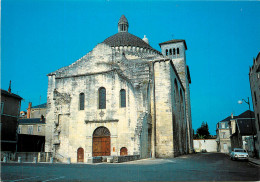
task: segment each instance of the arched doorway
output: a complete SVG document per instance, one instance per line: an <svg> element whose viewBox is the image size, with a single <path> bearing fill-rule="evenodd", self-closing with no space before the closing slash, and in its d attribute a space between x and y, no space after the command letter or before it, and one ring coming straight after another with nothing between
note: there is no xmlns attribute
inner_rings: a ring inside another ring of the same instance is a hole
<svg viewBox="0 0 260 182"><path fill-rule="evenodd" d="M84 149L82 148L78 148L77 153L77 162L84 162Z"/></svg>
<svg viewBox="0 0 260 182"><path fill-rule="evenodd" d="M109 130L105 127L98 127L93 133L93 137L92 154L94 156L110 156L110 134Z"/></svg>
<svg viewBox="0 0 260 182"><path fill-rule="evenodd" d="M122 147L120 150L120 156L123 156L128 155L127 150L127 148L126 147Z"/></svg>

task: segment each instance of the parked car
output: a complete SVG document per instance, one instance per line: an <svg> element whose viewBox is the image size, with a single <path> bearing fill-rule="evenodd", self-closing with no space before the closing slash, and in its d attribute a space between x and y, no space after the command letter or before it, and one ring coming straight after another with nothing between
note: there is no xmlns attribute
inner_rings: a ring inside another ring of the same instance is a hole
<svg viewBox="0 0 260 182"><path fill-rule="evenodd" d="M234 148L230 155L230 159L233 160L248 160L249 156L246 150L239 148Z"/></svg>
<svg viewBox="0 0 260 182"><path fill-rule="evenodd" d="M201 151L202 153L206 153L208 151L206 149L202 149Z"/></svg>

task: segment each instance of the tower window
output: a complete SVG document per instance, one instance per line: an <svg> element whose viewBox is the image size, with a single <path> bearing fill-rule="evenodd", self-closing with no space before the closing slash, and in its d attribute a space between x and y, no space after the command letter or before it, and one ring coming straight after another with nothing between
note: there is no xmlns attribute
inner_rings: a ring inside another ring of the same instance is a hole
<svg viewBox="0 0 260 182"><path fill-rule="evenodd" d="M126 91L123 89L121 89L120 92L120 107L126 107Z"/></svg>
<svg viewBox="0 0 260 182"><path fill-rule="evenodd" d="M177 48L177 55L179 55L179 48Z"/></svg>
<svg viewBox="0 0 260 182"><path fill-rule="evenodd" d="M103 87L102 86L99 90L99 109L106 109L106 89Z"/></svg>
<svg viewBox="0 0 260 182"><path fill-rule="evenodd" d="M257 99L256 92L254 92L255 101L255 105L257 105Z"/></svg>
<svg viewBox="0 0 260 182"><path fill-rule="evenodd" d="M174 47L173 51L173 55L177 54L176 53L176 49Z"/></svg>
<svg viewBox="0 0 260 182"><path fill-rule="evenodd" d="M80 102L79 108L80 110L84 110L84 103L85 97L84 93L80 93L79 98L79 104Z"/></svg>
<svg viewBox="0 0 260 182"><path fill-rule="evenodd" d="M169 50L169 55L172 55L172 49Z"/></svg>
<svg viewBox="0 0 260 182"><path fill-rule="evenodd" d="M168 49L166 49L166 56L168 56Z"/></svg>

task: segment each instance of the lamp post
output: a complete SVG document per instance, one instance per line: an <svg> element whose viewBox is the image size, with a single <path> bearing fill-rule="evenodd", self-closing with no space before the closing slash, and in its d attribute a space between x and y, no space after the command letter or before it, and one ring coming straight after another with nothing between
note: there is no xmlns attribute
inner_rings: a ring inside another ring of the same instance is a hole
<svg viewBox="0 0 260 182"><path fill-rule="evenodd" d="M253 142L254 152L253 156L257 155L256 154L255 142L254 135L254 130L253 126L252 117L250 106L249 97L248 97L247 101L243 99L238 101L238 104L242 104L244 100L244 102L247 104L248 104L250 113L250 117L252 132Z"/></svg>

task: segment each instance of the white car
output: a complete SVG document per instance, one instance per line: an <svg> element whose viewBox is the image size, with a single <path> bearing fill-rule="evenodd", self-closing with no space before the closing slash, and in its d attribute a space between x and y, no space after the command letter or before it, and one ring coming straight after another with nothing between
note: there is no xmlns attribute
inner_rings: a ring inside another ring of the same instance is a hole
<svg viewBox="0 0 260 182"><path fill-rule="evenodd" d="M248 160L249 156L246 150L239 148L234 148L230 155L230 159L233 160L241 159L242 160Z"/></svg>

